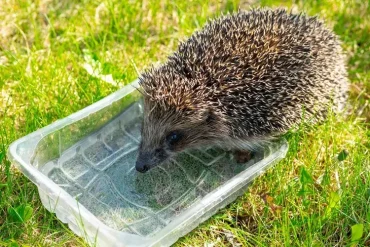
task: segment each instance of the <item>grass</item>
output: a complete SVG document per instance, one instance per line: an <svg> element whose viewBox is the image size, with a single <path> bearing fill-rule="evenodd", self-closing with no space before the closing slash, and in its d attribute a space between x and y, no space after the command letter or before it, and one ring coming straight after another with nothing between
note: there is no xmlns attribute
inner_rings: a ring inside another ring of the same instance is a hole
<svg viewBox="0 0 370 247"><path fill-rule="evenodd" d="M85 246L83 239L77 237L52 214L42 207L36 187L10 164L6 156L6 150L12 141L83 108L115 91L119 87L90 76L82 67L86 50L102 64L104 74L112 74L113 78L123 84L128 83L137 77L137 73L154 62L163 61L176 47L178 42L203 25L210 17L240 8L248 8L249 4L256 6L283 6L318 15L340 36L349 58L348 67L351 83L351 102L353 106L350 116L343 118L330 117L324 124L314 127L302 126L299 131L287 134L290 147L287 157L264 175L255 180L247 193L177 242L177 246L349 246L370 246L370 132L368 125L370 118L369 102L370 98L370 6L368 1L355 0L289 1L264 0L260 2L248 1L146 1L110 1L0 0L0 213L0 246Z"/></svg>

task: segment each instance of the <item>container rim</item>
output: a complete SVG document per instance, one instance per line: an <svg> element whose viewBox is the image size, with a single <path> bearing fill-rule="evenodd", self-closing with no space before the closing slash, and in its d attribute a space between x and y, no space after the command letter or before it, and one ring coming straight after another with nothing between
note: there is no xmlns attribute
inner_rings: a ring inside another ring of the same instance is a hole
<svg viewBox="0 0 370 247"><path fill-rule="evenodd" d="M64 204L69 205L75 215L80 217L90 225L95 227L93 230L100 234L113 240L119 241L123 237L128 237L132 239L140 240L141 244L148 244L152 245L160 243L163 239L173 234L172 238L177 238L194 229L194 227L184 230L183 226L193 224L208 212L218 206L228 198L229 194L233 195L241 188L246 185L256 176L263 172L265 168L276 160L285 156L288 149L288 144L285 139L281 139L281 146L265 158L252 165L251 169L247 169L235 176L232 181L228 181L201 199L198 205L191 208L192 210L187 210L177 219L170 223L154 235L149 237L142 236L116 230L108 226L100 220L68 193L60 187L21 157L17 152L19 145L34 138L33 149L42 138L51 133L65 126L80 120L85 117L102 109L131 93L139 87L139 80L137 79L131 83L112 93L100 100L68 116L35 131L11 143L8 149L8 156L10 161L41 190L55 196ZM205 211L202 209L207 206L210 207ZM201 213L201 217L195 217ZM118 238L115 233L120 234ZM169 229L174 230L165 232Z"/></svg>

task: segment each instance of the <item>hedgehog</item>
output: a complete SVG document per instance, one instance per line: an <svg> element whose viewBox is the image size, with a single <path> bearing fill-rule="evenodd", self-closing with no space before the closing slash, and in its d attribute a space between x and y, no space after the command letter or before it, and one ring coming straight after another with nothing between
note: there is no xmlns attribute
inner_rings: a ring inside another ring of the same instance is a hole
<svg viewBox="0 0 370 247"><path fill-rule="evenodd" d="M319 18L301 14L294 14L284 9L257 8L246 11L242 10L213 19L186 40L180 43L176 51L168 57L167 61L158 66L152 66L139 76L139 91L143 94L144 113L141 132L141 137L136 164L136 170L143 173L187 149L209 146L221 146L228 150L234 150L238 163L246 161L237 157L249 157L248 153L255 147L275 139L285 133L305 119L315 124L325 119L329 111L337 113L341 112L347 100L348 82L344 55L338 38Z"/></svg>

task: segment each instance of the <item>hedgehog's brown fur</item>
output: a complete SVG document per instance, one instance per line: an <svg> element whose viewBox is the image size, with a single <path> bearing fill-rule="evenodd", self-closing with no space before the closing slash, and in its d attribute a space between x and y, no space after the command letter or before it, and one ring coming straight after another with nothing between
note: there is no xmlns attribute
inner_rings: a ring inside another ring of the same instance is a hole
<svg viewBox="0 0 370 247"><path fill-rule="evenodd" d="M241 11L231 15L224 16L211 22L180 45L178 49L165 64L147 71L139 78L144 98L144 120L137 169L144 171L168 158L173 154L187 148L207 144L221 144L226 146L241 147L283 133L299 122L303 115L315 122L324 119L331 104L336 112L341 109L347 97L347 74L339 39L316 18L288 13L284 10L256 9L246 12ZM170 144L167 136L175 131L181 138Z"/></svg>

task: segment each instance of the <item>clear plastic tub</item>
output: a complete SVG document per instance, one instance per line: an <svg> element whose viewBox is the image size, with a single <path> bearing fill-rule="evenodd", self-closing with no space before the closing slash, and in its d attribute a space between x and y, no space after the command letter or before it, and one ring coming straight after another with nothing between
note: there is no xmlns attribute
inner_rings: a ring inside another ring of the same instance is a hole
<svg viewBox="0 0 370 247"><path fill-rule="evenodd" d="M38 187L40 197L44 206L72 229L78 235L84 237L89 244L99 246L169 246L209 217L244 193L248 184L259 174L285 156L288 148L286 141L282 140L258 151L252 160L245 164L234 164L228 154L216 148L188 151L165 164L157 167L144 174L136 172L135 167L136 151L139 143L142 112L142 104L139 93L134 89L139 86L136 81L131 84L110 95L98 102L80 111L26 136L14 142L9 149L9 156L13 164Z"/></svg>

